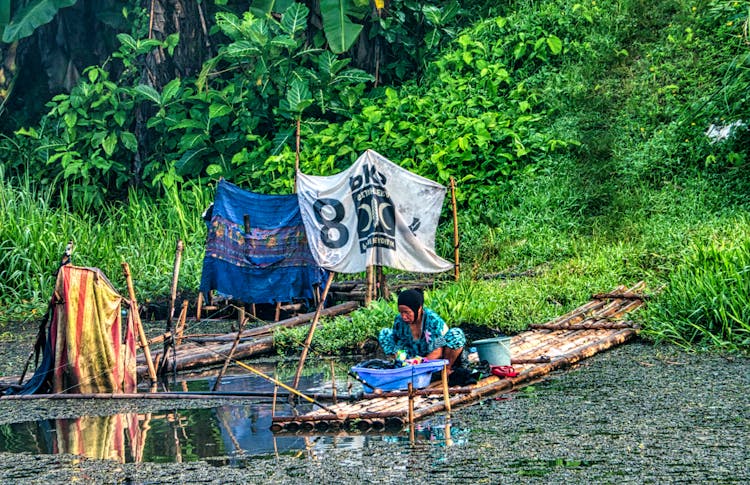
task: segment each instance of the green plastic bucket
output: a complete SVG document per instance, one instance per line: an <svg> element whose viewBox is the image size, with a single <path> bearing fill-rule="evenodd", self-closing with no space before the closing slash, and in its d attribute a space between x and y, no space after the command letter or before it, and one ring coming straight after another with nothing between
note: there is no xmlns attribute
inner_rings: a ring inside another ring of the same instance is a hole
<svg viewBox="0 0 750 485"><path fill-rule="evenodd" d="M511 337L498 337L474 341L472 345L476 348L479 360L486 360L492 366L507 366L511 365L511 358L510 347Z"/></svg>

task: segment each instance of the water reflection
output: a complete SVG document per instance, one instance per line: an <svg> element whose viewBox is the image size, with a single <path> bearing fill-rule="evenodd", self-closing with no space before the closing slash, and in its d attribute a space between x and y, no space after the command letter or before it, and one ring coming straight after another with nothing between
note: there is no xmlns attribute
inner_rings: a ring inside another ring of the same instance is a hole
<svg viewBox="0 0 750 485"><path fill-rule="evenodd" d="M49 420L0 425L0 451L45 454L68 453L95 459L105 459L123 462L186 462L207 459L216 464L240 464L247 459L288 455L314 459L331 449L364 448L386 441L408 445L447 446L465 444L468 433L455 427L446 416L437 416L430 420L417 423L412 434L408 428L379 433L351 434L345 432L305 434L275 434L271 432L273 413L284 415L308 412L313 406L305 401L291 405L286 397L278 397L275 410L271 397L256 397L213 408L193 409L171 409L148 413L133 413ZM255 375L224 376L218 390L225 393L251 392L273 396L274 385ZM320 371L303 375L299 387L319 393L332 392L330 373ZM214 377L209 377L178 384L179 390L205 391L213 387ZM358 392L346 380L336 384L341 395Z"/></svg>

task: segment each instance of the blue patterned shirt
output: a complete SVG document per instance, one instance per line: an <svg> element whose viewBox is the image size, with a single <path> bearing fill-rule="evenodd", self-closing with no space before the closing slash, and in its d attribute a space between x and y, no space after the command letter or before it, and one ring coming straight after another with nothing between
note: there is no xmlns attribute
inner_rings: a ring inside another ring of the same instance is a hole
<svg viewBox="0 0 750 485"><path fill-rule="evenodd" d="M396 316L394 321L392 337L397 350L405 350L409 358L420 356L425 356L435 349L446 346L445 336L448 332L449 328L442 318L433 311L423 307L423 325L421 337L417 340L414 339L411 332L410 325L403 321L400 315Z"/></svg>

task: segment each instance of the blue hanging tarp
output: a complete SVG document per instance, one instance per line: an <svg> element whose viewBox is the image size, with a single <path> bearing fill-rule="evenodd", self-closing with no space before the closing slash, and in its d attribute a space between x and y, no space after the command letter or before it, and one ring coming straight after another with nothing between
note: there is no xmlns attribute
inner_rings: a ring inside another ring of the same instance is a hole
<svg viewBox="0 0 750 485"><path fill-rule="evenodd" d="M208 232L200 290L206 295L212 290L247 303L274 303L313 298L314 285L319 285L325 276L325 271L318 267L310 251L296 195L265 195L247 191L221 179L218 186L214 204L208 222ZM245 232L244 215L249 216L250 232Z"/></svg>

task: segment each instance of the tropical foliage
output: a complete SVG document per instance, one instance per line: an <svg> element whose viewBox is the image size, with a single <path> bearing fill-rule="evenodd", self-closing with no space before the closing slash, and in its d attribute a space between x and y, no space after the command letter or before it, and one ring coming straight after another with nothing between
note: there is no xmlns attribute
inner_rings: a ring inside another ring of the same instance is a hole
<svg viewBox="0 0 750 485"><path fill-rule="evenodd" d="M69 236L83 242L80 256L117 275L121 258L128 260L151 297L164 290L175 237L189 241L183 288L196 288L204 230L200 217L219 176L261 192L291 192L296 161L305 173L331 174L345 167L364 150L372 147L408 169L444 183L456 177L461 239L462 282L439 285L429 293L429 303L457 324L472 323L511 333L575 307L594 293L645 279L652 290L648 311L640 312L645 334L656 341L747 351L747 267L750 188L747 93L750 88L747 5L733 0L585 2L565 1L482 3L392 1L382 8L352 1L311 3L216 1L210 3L211 51L194 75L174 76L162 84L148 79L155 55L168 60L189 42L178 34L147 38L143 13L139 10L104 64L87 67L76 87L49 100L46 115L0 136L0 162L3 166L1 245L2 303L25 301L34 309L42 308L51 287L51 270ZM391 302L382 302L347 321L325 322L315 349L353 348L388 323ZM452 226L447 218L438 235L438 253L452 257ZM292 334L276 336L292 349L300 340ZM337 23L325 18L331 13L350 13Z"/></svg>

